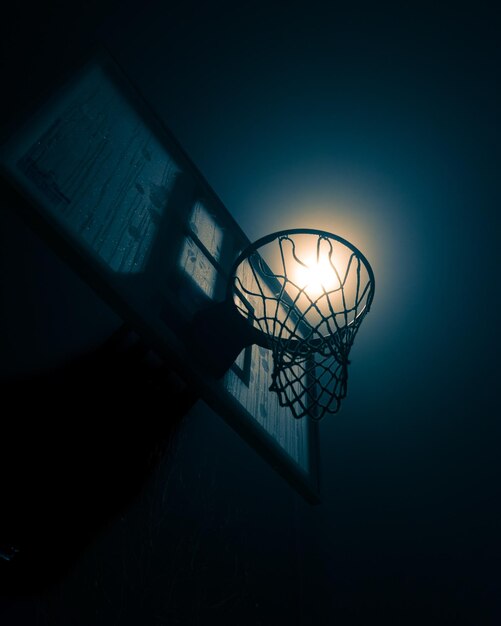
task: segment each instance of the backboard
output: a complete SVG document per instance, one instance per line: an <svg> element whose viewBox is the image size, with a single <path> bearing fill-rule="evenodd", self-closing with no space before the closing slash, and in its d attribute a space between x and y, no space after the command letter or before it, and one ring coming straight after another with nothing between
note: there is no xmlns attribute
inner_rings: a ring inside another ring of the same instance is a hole
<svg viewBox="0 0 501 626"><path fill-rule="evenodd" d="M15 203L53 247L97 291L99 295L153 347L201 397L312 503L318 500L318 425L309 419L293 420L287 408L280 407L277 395L269 392L272 363L271 352L257 345L245 348L222 378L216 378L204 366L189 340L190 322L199 311L224 298L228 274L236 257L250 242L192 162L111 59L102 51L54 94L1 146L0 161L4 189L14 190Z"/></svg>

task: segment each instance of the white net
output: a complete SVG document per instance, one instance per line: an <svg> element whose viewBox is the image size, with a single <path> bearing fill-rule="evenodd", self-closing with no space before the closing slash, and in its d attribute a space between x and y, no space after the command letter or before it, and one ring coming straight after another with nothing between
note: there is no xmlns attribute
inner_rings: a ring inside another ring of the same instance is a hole
<svg viewBox="0 0 501 626"><path fill-rule="evenodd" d="M314 419L320 419L324 414L337 412L346 393L348 372L348 356L358 329L372 302L374 291L374 278L372 270L364 256L347 241L323 231L296 230L272 235L257 242L241 255L235 270L232 284L234 301L239 311L262 335L264 343L273 351L274 367L270 389L278 394L281 406L289 406L296 419L307 415Z"/></svg>

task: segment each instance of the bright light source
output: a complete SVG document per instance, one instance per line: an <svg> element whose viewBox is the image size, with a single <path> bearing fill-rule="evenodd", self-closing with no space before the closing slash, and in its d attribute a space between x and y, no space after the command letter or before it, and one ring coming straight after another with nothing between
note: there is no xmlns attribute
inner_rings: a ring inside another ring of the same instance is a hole
<svg viewBox="0 0 501 626"><path fill-rule="evenodd" d="M295 278L298 286L311 298L316 298L325 292L331 291L339 287L339 281L331 262L326 254L317 259L316 256L306 260L304 265L297 264L295 270L296 275Z"/></svg>

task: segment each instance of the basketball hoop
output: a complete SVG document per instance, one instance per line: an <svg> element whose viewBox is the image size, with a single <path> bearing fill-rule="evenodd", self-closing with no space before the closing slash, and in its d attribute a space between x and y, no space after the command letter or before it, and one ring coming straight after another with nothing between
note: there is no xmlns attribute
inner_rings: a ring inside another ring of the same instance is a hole
<svg viewBox="0 0 501 626"><path fill-rule="evenodd" d="M293 229L274 233L258 240L243 251L235 262L228 286L228 300L232 300L239 313L251 325L257 343L272 350L274 364L270 389L278 394L280 405L289 407L295 419L308 415L317 421L327 413L337 413L347 390L349 355L355 336L372 303L375 285L374 273L368 261L356 247L342 238L324 231L311 229Z"/></svg>

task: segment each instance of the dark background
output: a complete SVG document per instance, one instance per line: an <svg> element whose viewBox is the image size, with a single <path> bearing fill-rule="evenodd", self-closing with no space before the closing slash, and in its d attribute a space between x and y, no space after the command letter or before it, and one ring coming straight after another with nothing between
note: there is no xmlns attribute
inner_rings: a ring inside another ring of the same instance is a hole
<svg viewBox="0 0 501 626"><path fill-rule="evenodd" d="M501 622L498 380L499 371L499 24L494 9L478 4L415 7L315 3L32 2L10 10L2 20L2 121L7 126L98 43L104 43L171 129L251 239L290 226L322 227L348 238L371 259L377 278L375 303L353 348L349 392L341 413L321 423L323 504L311 509L202 403L193 408L178 428L179 389L156 387L131 365L138 416L135 432L122 425L132 380L106 377L111 357L98 348L121 323L15 216L3 210L1 219L2 519L15 520L34 555L34 575L10 580L5 560L2 575L1 624L497 624ZM141 406L144 396L164 404L170 430ZM149 479L151 450L167 436L167 451ZM64 432L67 449L55 455L51 434ZM106 411L97 406L95 386L106 391ZM50 465L50 487L46 499L44 466Z"/></svg>

